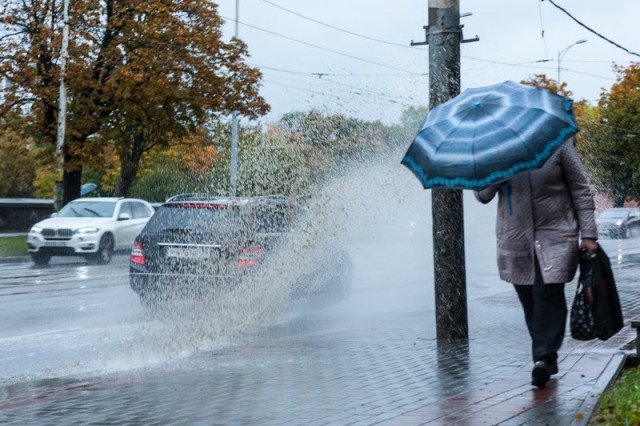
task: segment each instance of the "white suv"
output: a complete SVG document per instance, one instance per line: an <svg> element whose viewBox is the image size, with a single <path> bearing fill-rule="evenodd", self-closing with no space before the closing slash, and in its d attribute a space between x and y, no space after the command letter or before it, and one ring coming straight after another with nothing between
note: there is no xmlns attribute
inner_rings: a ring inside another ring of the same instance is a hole
<svg viewBox="0 0 640 426"><path fill-rule="evenodd" d="M135 238L155 212L153 206L144 200L128 198L102 197L104 198L81 198L71 201L52 217L36 223L29 232L27 243L32 260L37 264L47 264L52 256L84 256L87 260L100 264L110 263L114 250L130 250Z"/></svg>

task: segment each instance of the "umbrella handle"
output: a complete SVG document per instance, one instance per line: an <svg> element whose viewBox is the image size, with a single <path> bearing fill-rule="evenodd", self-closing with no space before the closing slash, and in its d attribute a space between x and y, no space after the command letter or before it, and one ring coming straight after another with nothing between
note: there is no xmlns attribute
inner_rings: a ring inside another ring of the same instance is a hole
<svg viewBox="0 0 640 426"><path fill-rule="evenodd" d="M512 215L511 193L511 189L509 184L510 183L506 182L501 184L499 188L501 193L506 197L507 209L509 215Z"/></svg>

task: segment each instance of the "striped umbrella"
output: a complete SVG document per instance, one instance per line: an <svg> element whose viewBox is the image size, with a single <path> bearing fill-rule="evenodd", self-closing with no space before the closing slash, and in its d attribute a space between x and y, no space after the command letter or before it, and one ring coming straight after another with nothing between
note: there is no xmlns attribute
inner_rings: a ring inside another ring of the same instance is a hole
<svg viewBox="0 0 640 426"><path fill-rule="evenodd" d="M571 100L546 90L507 81L491 86L468 89L454 98L432 109L429 113L401 162L413 172L425 188L481 189L503 181L519 172L540 167L563 142L577 132Z"/></svg>

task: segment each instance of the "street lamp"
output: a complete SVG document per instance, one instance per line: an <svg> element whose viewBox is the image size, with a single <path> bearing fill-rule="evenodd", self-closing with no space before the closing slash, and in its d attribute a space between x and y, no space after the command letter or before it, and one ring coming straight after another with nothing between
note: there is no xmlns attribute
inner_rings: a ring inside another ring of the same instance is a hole
<svg viewBox="0 0 640 426"><path fill-rule="evenodd" d="M584 39L581 39L570 45L563 50L558 52L557 65L557 79L558 85L559 87L561 83L560 79L561 67L561 61L564 56L570 48L578 44L586 43L588 41Z"/></svg>

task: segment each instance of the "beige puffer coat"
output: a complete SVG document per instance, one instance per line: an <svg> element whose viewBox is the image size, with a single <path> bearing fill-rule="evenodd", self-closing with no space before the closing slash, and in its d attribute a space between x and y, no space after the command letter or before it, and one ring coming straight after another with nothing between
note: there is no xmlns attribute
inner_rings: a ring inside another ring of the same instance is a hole
<svg viewBox="0 0 640 426"><path fill-rule="evenodd" d="M500 278L514 284L533 284L535 273L534 260L537 256L544 283L567 283L575 277L578 261L579 237L597 239L597 231L594 216L595 207L588 180L572 139L569 139L552 155L540 169L520 173L509 179L507 187L491 187L475 193L477 200L488 204L498 192L499 197L496 228L498 265Z"/></svg>

